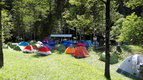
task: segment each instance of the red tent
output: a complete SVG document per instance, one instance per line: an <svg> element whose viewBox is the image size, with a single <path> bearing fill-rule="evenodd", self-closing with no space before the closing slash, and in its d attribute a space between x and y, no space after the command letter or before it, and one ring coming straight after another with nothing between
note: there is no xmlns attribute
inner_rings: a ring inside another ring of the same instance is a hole
<svg viewBox="0 0 143 80"><path fill-rule="evenodd" d="M80 46L80 47L77 48L77 49L72 55L79 58L81 57L85 57L90 56L85 48L85 47Z"/></svg>
<svg viewBox="0 0 143 80"><path fill-rule="evenodd" d="M43 41L50 42L46 39L41 40Z"/></svg>
<svg viewBox="0 0 143 80"><path fill-rule="evenodd" d="M29 45L25 47L23 51L23 52L28 53L35 53L36 51L35 47L31 45Z"/></svg>
<svg viewBox="0 0 143 80"><path fill-rule="evenodd" d="M79 47L80 46L84 47L86 46L82 43L78 43L75 47Z"/></svg>
<svg viewBox="0 0 143 80"><path fill-rule="evenodd" d="M42 47L38 50L37 55L47 55L52 54L50 49L48 47L44 46Z"/></svg>

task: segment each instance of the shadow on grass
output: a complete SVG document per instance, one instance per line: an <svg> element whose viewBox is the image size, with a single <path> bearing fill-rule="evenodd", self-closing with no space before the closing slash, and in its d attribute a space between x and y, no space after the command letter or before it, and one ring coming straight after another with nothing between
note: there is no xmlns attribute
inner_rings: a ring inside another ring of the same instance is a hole
<svg viewBox="0 0 143 80"><path fill-rule="evenodd" d="M33 55L33 57L38 58L50 56L51 55Z"/></svg>
<svg viewBox="0 0 143 80"><path fill-rule="evenodd" d="M122 45L121 48L125 51L132 53L132 50L130 46Z"/></svg>
<svg viewBox="0 0 143 80"><path fill-rule="evenodd" d="M66 51L64 50L60 51L56 50L58 51L53 51L52 53L62 54Z"/></svg>

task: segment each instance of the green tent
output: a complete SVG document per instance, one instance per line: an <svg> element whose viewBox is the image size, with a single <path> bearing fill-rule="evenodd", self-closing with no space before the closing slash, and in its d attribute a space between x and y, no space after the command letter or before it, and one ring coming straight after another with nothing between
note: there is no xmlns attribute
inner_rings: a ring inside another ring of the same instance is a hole
<svg viewBox="0 0 143 80"><path fill-rule="evenodd" d="M56 44L55 47L55 49L58 49L60 46L60 44Z"/></svg>
<svg viewBox="0 0 143 80"><path fill-rule="evenodd" d="M65 51L66 49L67 48L63 45L60 45L57 49L60 51Z"/></svg>
<svg viewBox="0 0 143 80"><path fill-rule="evenodd" d="M10 43L12 44L8 47L13 48L16 46L18 46L18 43Z"/></svg>
<svg viewBox="0 0 143 80"><path fill-rule="evenodd" d="M110 64L118 63L118 59L115 53L110 53ZM103 52L100 57L99 60L104 61L106 60L105 56L105 52Z"/></svg>
<svg viewBox="0 0 143 80"><path fill-rule="evenodd" d="M23 51L25 47L23 46L16 46L12 49L18 51Z"/></svg>
<svg viewBox="0 0 143 80"><path fill-rule="evenodd" d="M33 40L29 42L29 45L32 45L36 43L37 42Z"/></svg>
<svg viewBox="0 0 143 80"><path fill-rule="evenodd" d="M8 49L8 45L4 44L3 47L4 49Z"/></svg>

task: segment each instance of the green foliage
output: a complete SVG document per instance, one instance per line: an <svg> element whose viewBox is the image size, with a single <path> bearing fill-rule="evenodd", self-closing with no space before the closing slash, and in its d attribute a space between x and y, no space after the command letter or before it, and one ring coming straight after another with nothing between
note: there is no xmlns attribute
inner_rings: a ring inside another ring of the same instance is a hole
<svg viewBox="0 0 143 80"><path fill-rule="evenodd" d="M122 27L122 23L124 18L119 18L114 24L111 28L111 33L110 31L111 38L116 39L117 39L117 35L118 37L121 33L120 34L120 30Z"/></svg>
<svg viewBox="0 0 143 80"><path fill-rule="evenodd" d="M126 19L124 19L122 25L122 29L120 31L121 33L118 40L117 41L121 42L121 41L129 43L131 43L131 39L133 39L133 43L136 44L142 44L143 43L142 39L143 41L143 36L142 38L143 32L143 25L142 21L140 17L136 17L138 16L134 14L136 13L132 13L131 15L126 17Z"/></svg>
<svg viewBox="0 0 143 80"><path fill-rule="evenodd" d="M4 9L3 8L1 14L2 12L2 16L1 20L2 18L1 22L2 26L2 29L3 33L2 31L3 37L3 41L5 41L5 39L10 39L12 35L11 32L11 31L13 28L13 22L11 22L12 18L12 15L8 13L11 13L6 10Z"/></svg>
<svg viewBox="0 0 143 80"><path fill-rule="evenodd" d="M124 5L127 7L132 7L130 8L135 9L135 7L142 6L143 5L143 1L141 0L125 0Z"/></svg>

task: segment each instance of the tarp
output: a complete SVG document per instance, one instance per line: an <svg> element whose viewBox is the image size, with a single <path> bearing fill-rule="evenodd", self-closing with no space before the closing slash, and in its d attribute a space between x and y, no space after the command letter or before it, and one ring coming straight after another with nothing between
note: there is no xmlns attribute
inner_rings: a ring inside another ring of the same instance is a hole
<svg viewBox="0 0 143 80"><path fill-rule="evenodd" d="M118 69L117 68L117 72L122 74L128 77L132 78L136 80L143 80L138 77L142 77L143 79L143 56L141 56L137 54L133 55L128 57L124 60L123 61L120 65Z"/></svg>
<svg viewBox="0 0 143 80"><path fill-rule="evenodd" d="M65 51L66 54L73 54L75 52L75 48L71 47L68 47Z"/></svg>
<svg viewBox="0 0 143 80"><path fill-rule="evenodd" d="M78 58L90 56L85 48L85 47L80 46L80 48L79 46L73 54L72 53L73 56Z"/></svg>
<svg viewBox="0 0 143 80"><path fill-rule="evenodd" d="M113 54L110 54L110 64L113 64L118 63L118 59L115 53L111 53ZM99 60L104 61L106 61L106 57L105 52L103 52L100 57Z"/></svg>
<svg viewBox="0 0 143 80"><path fill-rule="evenodd" d="M23 51L25 53L35 53L36 51L35 47L31 45L29 45L25 47Z"/></svg>
<svg viewBox="0 0 143 80"><path fill-rule="evenodd" d="M51 37L72 37L72 34L51 34Z"/></svg>
<svg viewBox="0 0 143 80"><path fill-rule="evenodd" d="M52 54L50 49L44 46L42 47L38 50L37 55L42 55L46 56Z"/></svg>

